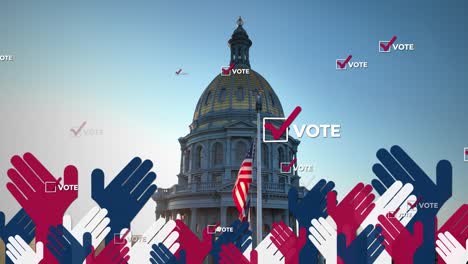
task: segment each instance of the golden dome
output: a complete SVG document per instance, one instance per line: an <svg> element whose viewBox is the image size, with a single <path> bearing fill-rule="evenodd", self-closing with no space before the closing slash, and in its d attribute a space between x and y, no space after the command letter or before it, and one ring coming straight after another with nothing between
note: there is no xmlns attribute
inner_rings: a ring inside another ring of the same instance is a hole
<svg viewBox="0 0 468 264"><path fill-rule="evenodd" d="M262 103L262 115L267 116L283 117L284 115L281 104L276 94L268 82L258 73L249 68L250 74L232 74L229 76L223 76L220 74L212 81L204 91L198 101L193 118L194 124L197 123L201 124L205 120L209 122L212 117L221 115L225 116L237 113L241 114L256 115L256 96L260 92Z"/></svg>

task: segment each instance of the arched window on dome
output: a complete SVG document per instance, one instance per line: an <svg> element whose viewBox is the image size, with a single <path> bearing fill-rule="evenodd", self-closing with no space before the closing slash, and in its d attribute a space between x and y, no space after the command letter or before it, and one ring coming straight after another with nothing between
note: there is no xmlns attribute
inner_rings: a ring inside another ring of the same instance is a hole
<svg viewBox="0 0 468 264"><path fill-rule="evenodd" d="M203 150L202 146L198 146L196 149L195 156L195 169L200 169L201 167L203 156Z"/></svg>
<svg viewBox="0 0 468 264"><path fill-rule="evenodd" d="M240 164L244 159L247 153L247 147L245 143L241 141L238 141L235 146L234 151L235 151L235 155L234 155L236 163Z"/></svg>
<svg viewBox="0 0 468 264"><path fill-rule="evenodd" d="M219 93L219 102L224 102L224 101L226 97L226 88L222 88Z"/></svg>
<svg viewBox="0 0 468 264"><path fill-rule="evenodd" d="M236 94L237 100L242 101L244 100L244 91L243 87L238 87L236 91Z"/></svg>
<svg viewBox="0 0 468 264"><path fill-rule="evenodd" d="M273 95L271 93L269 94L270 98L271 106L274 107L275 105L275 101Z"/></svg>
<svg viewBox="0 0 468 264"><path fill-rule="evenodd" d="M208 105L210 100L211 100L211 91L209 91L205 99L205 105Z"/></svg>
<svg viewBox="0 0 468 264"><path fill-rule="evenodd" d="M222 165L224 161L224 157L223 146L220 142L215 142L217 143L213 144L212 151L212 163L214 166L221 165Z"/></svg>
<svg viewBox="0 0 468 264"><path fill-rule="evenodd" d="M264 143L262 143L262 154L261 152L262 158L262 166L266 167L267 169L269 166L269 157L268 148L266 144Z"/></svg>
<svg viewBox="0 0 468 264"><path fill-rule="evenodd" d="M190 152L191 154L190 150L186 150L185 152L184 161L184 171L187 172L189 171L190 167Z"/></svg>
<svg viewBox="0 0 468 264"><path fill-rule="evenodd" d="M285 159L285 154L283 148L279 147L278 150L278 164L279 162L278 166L280 166L281 162L288 162Z"/></svg>

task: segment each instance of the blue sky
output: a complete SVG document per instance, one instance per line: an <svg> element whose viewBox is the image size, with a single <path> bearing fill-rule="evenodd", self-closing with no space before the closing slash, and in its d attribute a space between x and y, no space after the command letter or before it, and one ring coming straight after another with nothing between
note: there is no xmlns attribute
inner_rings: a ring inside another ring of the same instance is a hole
<svg viewBox="0 0 468 264"><path fill-rule="evenodd" d="M466 108L468 98L466 61L468 61L466 1L359 1L254 1L124 1L7 1L1 5L4 11L0 19L0 53L16 55L14 63L0 63L1 91L0 104L12 110L27 99L44 106L56 105L59 112L73 105L73 122L78 123L94 114L103 116L95 122L105 122L106 116L117 116L122 130L129 129L129 124L137 123L142 132L151 135L148 144L169 156L159 173L160 186L168 187L176 181L179 164L177 137L186 135L199 96L229 58L227 43L239 14L245 19L245 27L253 42L250 54L252 67L269 81L281 100L285 113L289 113L298 105L304 108L296 123L341 123L342 139L303 139L299 149L299 160L316 165L316 176L334 180L340 193L348 192L358 181L369 182L374 176L370 168L377 160L374 155L379 148L399 144L434 178L436 162L441 159L451 160L454 170L454 196L441 213L442 220L464 202L463 187L467 185L468 163L463 163L463 148L468 146ZM377 53L378 41L390 39L394 35L398 36L397 43L415 43L416 51L385 54ZM348 71L335 71L335 60L350 55L356 60L368 61L369 69ZM136 136L120 139L128 144L142 141ZM181 68L189 75L175 76L177 68Z"/></svg>

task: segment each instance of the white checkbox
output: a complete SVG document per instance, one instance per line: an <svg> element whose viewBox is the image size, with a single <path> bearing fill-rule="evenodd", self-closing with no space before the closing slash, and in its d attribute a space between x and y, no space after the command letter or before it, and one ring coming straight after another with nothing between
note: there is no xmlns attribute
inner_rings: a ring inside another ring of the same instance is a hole
<svg viewBox="0 0 468 264"><path fill-rule="evenodd" d="M56 182L45 182L45 193L56 193Z"/></svg>
<svg viewBox="0 0 468 264"><path fill-rule="evenodd" d="M465 147L464 150L464 162L468 162L468 147Z"/></svg>
<svg viewBox="0 0 468 264"><path fill-rule="evenodd" d="M221 67L221 76L231 76L231 73L230 66L225 66ZM229 70L227 74L224 74L225 69L226 70Z"/></svg>
<svg viewBox="0 0 468 264"><path fill-rule="evenodd" d="M337 71L338 70L345 70L347 69L347 65L345 63L345 65L342 69L338 64L338 62L342 63L346 61L346 59L336 59L336 63L335 63Z"/></svg>
<svg viewBox="0 0 468 264"><path fill-rule="evenodd" d="M391 51L391 47L390 46L386 52L381 45L383 43L385 45L389 45L387 44L391 41L379 41L379 53L389 53Z"/></svg>
<svg viewBox="0 0 468 264"><path fill-rule="evenodd" d="M288 171L284 171L283 165L285 166L289 166L290 163L288 162L281 162L280 165L280 172L283 173L291 173L292 169L292 165L291 167Z"/></svg>
<svg viewBox="0 0 468 264"><path fill-rule="evenodd" d="M285 121L286 119L286 117L266 117L264 118L263 119L263 142L267 143L272 142L288 142L288 130L287 128L284 134L285 134L285 139L277 139L279 140L271 139L266 139L266 132L264 132L268 129L265 129L265 127L266 121L271 120L281 120Z"/></svg>

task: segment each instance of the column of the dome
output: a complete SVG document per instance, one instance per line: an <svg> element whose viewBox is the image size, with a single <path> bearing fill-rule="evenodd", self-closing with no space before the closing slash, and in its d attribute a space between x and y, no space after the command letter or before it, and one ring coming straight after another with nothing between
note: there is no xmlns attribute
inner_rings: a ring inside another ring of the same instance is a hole
<svg viewBox="0 0 468 264"><path fill-rule="evenodd" d="M230 180L231 176L231 159L232 161L231 154L232 150L231 143L231 138L229 135L226 140L225 157L225 163L224 161L225 166L225 170L223 179L223 183L227 182Z"/></svg>
<svg viewBox="0 0 468 264"><path fill-rule="evenodd" d="M201 145L203 145L202 152L203 153L202 155L201 170L202 168L201 182L208 182L209 174L208 176L209 161L209 145L207 141L206 141Z"/></svg>

